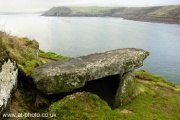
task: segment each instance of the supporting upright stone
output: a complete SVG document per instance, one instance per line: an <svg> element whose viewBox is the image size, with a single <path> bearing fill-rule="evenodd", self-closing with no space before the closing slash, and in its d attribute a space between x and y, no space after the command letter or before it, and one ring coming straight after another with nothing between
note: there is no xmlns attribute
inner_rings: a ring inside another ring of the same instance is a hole
<svg viewBox="0 0 180 120"><path fill-rule="evenodd" d="M135 93L136 83L135 76L133 72L127 72L129 73L125 73L122 77L119 84L119 87L118 87L115 99L115 106L120 106L125 105L131 101L134 96L135 98Z"/></svg>

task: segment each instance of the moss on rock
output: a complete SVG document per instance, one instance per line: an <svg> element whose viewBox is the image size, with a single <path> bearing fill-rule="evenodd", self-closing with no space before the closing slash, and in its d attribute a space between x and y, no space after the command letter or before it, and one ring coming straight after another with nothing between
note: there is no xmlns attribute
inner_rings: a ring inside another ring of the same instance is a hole
<svg viewBox="0 0 180 120"><path fill-rule="evenodd" d="M117 92L115 100L115 105L116 107L128 104L136 95L135 94L136 83L135 76L133 74L135 73L129 72L125 74L124 74L121 79Z"/></svg>
<svg viewBox="0 0 180 120"><path fill-rule="evenodd" d="M118 119L118 115L115 110L113 112L106 102L101 99L96 95L88 92L77 92L77 93L67 96L61 100L52 104L49 108L49 113L53 114L54 112L56 115L55 120L105 120L105 119L109 120Z"/></svg>

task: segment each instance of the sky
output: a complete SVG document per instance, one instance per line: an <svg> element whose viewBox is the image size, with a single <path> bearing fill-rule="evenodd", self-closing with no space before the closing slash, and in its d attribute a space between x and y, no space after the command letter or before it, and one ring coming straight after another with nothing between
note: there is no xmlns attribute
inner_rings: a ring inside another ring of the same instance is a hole
<svg viewBox="0 0 180 120"><path fill-rule="evenodd" d="M30 12L41 11L45 11L51 8L51 7L62 6L121 6L129 6L127 7L136 6L157 6L176 5L180 5L180 0L0 0L0 12Z"/></svg>

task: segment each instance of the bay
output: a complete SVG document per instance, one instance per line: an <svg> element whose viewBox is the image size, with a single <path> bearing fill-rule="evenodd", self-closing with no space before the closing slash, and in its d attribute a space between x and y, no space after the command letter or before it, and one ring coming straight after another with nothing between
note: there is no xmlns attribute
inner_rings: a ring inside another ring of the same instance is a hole
<svg viewBox="0 0 180 120"><path fill-rule="evenodd" d="M75 57L89 54L99 52L121 48L140 48L150 51L150 56L144 61L144 65L139 69L143 69L151 73L156 75L160 75L164 77L169 81L174 82L180 84L180 25L173 24L155 23L126 20L120 18L102 17L45 17L38 14L19 14L17 15L0 15L0 30L8 33L11 35L15 35L21 37L27 37L31 39L35 39L39 42L41 50L55 52L55 53L67 56Z"/></svg>

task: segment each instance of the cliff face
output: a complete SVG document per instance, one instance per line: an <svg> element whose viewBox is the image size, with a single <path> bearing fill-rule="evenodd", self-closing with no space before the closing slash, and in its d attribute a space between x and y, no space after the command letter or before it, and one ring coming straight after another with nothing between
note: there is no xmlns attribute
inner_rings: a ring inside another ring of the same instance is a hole
<svg viewBox="0 0 180 120"><path fill-rule="evenodd" d="M29 77L35 66L48 62L50 62L56 60L65 59L65 57L63 57L54 53L50 52L46 53L40 50L39 49L39 43L34 40L30 40L27 38L19 38L15 36L11 36L5 33L0 31L0 120L1 118L1 114L9 110L7 109L13 108L8 106L12 105L12 102L14 100L10 99L15 97L17 92L18 87L25 89L35 89L31 81L31 78Z"/></svg>
<svg viewBox="0 0 180 120"><path fill-rule="evenodd" d="M179 17L180 11L180 5L176 5L178 6L168 6L150 7L56 7L52 8L43 14L43 16L61 16L74 17L72 16L81 17L103 17L107 16L112 17L119 17L132 20L148 21L161 22L174 23L179 24L180 22L180 15Z"/></svg>
<svg viewBox="0 0 180 120"><path fill-rule="evenodd" d="M71 9L67 7L54 7L52 8L43 14L45 16L66 16L70 15L71 11Z"/></svg>

